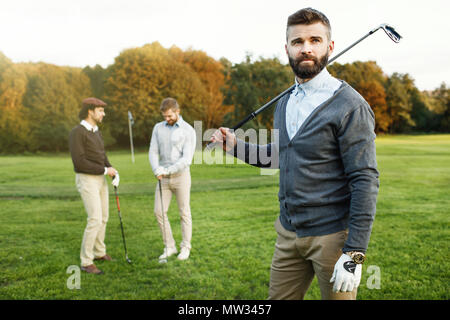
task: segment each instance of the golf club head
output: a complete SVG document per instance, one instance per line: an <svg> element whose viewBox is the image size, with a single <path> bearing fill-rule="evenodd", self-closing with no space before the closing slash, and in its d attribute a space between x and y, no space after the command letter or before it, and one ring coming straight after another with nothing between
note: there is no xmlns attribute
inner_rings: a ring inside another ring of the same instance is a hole
<svg viewBox="0 0 450 320"><path fill-rule="evenodd" d="M167 259L159 259L159 263L162 264L166 264L167 263Z"/></svg>
<svg viewBox="0 0 450 320"><path fill-rule="evenodd" d="M399 43L402 37L393 27L388 25L389 24L382 24L381 27L384 31L389 37L392 40L396 43Z"/></svg>
<svg viewBox="0 0 450 320"><path fill-rule="evenodd" d="M130 264L132 264L132 261L127 257L126 256L126 261Z"/></svg>

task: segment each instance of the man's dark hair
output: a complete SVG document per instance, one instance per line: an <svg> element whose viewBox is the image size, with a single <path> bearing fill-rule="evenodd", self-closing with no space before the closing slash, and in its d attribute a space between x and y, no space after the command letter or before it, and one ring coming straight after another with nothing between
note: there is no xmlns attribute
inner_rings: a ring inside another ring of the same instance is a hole
<svg viewBox="0 0 450 320"><path fill-rule="evenodd" d="M327 27L328 33L327 31L328 40L331 40L331 26L329 21L327 17L321 12L312 8L305 8L300 10L289 16L287 22L286 37L287 39L287 31L290 26L302 24L306 25L310 25L319 22L323 24Z"/></svg>
<svg viewBox="0 0 450 320"><path fill-rule="evenodd" d="M96 98L90 97L91 98L87 98L82 101L82 107L78 115L80 120L83 120L87 118L89 109L90 110L94 110L95 108L102 107L104 108L107 104L101 100Z"/></svg>

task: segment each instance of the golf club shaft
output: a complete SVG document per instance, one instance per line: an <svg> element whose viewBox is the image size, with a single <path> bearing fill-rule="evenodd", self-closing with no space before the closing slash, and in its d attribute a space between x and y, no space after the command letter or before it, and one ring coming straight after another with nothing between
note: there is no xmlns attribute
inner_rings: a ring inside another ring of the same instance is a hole
<svg viewBox="0 0 450 320"><path fill-rule="evenodd" d="M159 189L160 193L160 199L161 211L163 223L163 239L166 255L166 257L168 252L167 249L167 243L166 234L165 221L165 217L163 201L162 186L162 180L158 180Z"/></svg>
<svg viewBox="0 0 450 320"><path fill-rule="evenodd" d="M129 260L128 258L126 244L124 232L122 219L121 215L120 204L117 189L117 187L114 187L115 194L118 211L118 213L121 229L122 236L125 253L125 256L127 261Z"/></svg>
<svg viewBox="0 0 450 320"><path fill-rule="evenodd" d="M244 125L244 124L253 119L260 113L262 112L274 103L290 92L296 87L293 85L287 89L265 104L257 110L253 112L245 118L238 123L238 124L231 128L232 130L236 130ZM328 61L327 65L335 61L336 59L349 50L381 28L381 25L368 33L352 44ZM206 148L211 149L214 147L215 143L209 142Z"/></svg>
<svg viewBox="0 0 450 320"><path fill-rule="evenodd" d="M358 44L366 38L371 35L379 29L382 27L380 26L372 30L368 33L352 44L329 60L327 64L329 64L333 62L342 55L352 48Z"/></svg>

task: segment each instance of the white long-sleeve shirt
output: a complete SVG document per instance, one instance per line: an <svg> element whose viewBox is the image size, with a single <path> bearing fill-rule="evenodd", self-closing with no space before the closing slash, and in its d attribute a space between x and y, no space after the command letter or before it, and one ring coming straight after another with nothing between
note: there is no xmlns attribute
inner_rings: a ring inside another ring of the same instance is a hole
<svg viewBox="0 0 450 320"><path fill-rule="evenodd" d="M194 128L183 120L180 115L179 120L172 126L171 126L165 121L157 123L153 129L149 151L149 159L153 172L156 176L163 174L172 174L184 171L191 165L195 150L196 144L196 136Z"/></svg>

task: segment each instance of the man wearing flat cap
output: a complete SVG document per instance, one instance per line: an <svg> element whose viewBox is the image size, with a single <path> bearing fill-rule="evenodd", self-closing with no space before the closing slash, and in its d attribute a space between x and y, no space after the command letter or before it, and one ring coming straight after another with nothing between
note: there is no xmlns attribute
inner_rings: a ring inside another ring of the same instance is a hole
<svg viewBox="0 0 450 320"><path fill-rule="evenodd" d="M104 109L107 104L98 98L87 98L82 101L82 108L79 114L80 124L73 128L69 137L69 143L72 160L76 177L76 187L82 198L87 215L87 225L84 232L80 253L81 265L81 269L87 273L98 274L104 273L94 265L94 260L99 261L110 261L111 257L106 254L106 247L104 242L106 226L109 215L109 193L106 178L106 174L112 178L112 184L117 187L119 183L119 175L117 170L113 168L108 159L105 152L103 139L97 125L102 122L105 113Z"/></svg>

